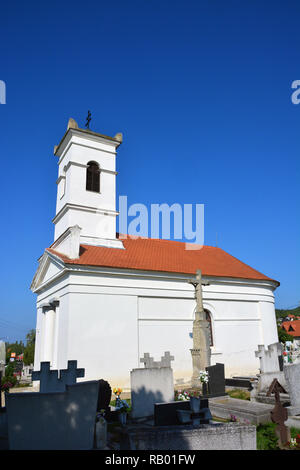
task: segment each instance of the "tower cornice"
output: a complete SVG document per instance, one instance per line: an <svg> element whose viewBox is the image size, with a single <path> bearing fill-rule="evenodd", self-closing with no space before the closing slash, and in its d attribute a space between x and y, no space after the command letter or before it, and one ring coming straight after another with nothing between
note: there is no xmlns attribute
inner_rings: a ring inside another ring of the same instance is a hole
<svg viewBox="0 0 300 470"><path fill-rule="evenodd" d="M107 136L90 130L77 128L68 128L58 145L54 147L54 155L60 157L64 151L65 147L67 146L70 141L72 137L77 137L75 136L83 137L88 140L95 142L104 143L111 145L116 149L122 142L123 138L121 133L119 133L114 137Z"/></svg>

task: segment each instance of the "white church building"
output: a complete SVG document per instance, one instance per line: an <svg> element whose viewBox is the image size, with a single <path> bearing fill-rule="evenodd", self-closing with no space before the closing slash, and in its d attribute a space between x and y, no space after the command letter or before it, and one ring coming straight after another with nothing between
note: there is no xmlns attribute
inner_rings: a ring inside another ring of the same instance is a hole
<svg viewBox="0 0 300 470"><path fill-rule="evenodd" d="M130 387L130 369L141 367L140 358L147 352L158 361L168 350L175 358L172 364L176 384L188 383L192 374L192 363L190 350L193 346L192 333L193 317L196 305L193 286L187 281L195 276L198 269L202 271L204 281L210 284L203 287L203 302L211 328L211 363L225 363L225 377L255 375L259 370L259 359L254 356L259 345L268 345L278 341L274 303L274 292L279 283L255 270L219 248L206 246L198 250L186 250L184 242L130 237L121 240L116 233L116 152L122 141L122 134L110 137L85 129L80 129L74 120L70 118L67 130L54 152L58 162L57 196L54 242L39 259L39 266L32 282L31 289L37 296L36 344L34 370L39 370L41 361L50 361L52 369L66 368L68 360L77 360L79 368L85 368L85 380L100 379L108 380L112 386Z"/></svg>

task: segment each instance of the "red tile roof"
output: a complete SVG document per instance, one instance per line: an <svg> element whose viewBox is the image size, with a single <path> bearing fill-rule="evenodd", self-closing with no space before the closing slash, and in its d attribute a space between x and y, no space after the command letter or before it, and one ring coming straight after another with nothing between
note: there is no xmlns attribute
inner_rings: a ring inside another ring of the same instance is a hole
<svg viewBox="0 0 300 470"><path fill-rule="evenodd" d="M294 320L292 321L287 321L283 322L281 326L286 332L292 336L296 337L300 337L300 320Z"/></svg>
<svg viewBox="0 0 300 470"><path fill-rule="evenodd" d="M252 279L257 280L270 280L275 282L279 285L279 281L275 281L247 265L218 247L204 246L198 250L185 250L185 243L175 241L156 239L144 239L129 237L123 240L125 249L121 249L87 245L81 245L80 252L80 257L72 260L49 247L49 252L54 254L61 258L64 263L68 264L96 266L150 271L173 272L195 275L197 269L201 269L203 275L208 276Z"/></svg>

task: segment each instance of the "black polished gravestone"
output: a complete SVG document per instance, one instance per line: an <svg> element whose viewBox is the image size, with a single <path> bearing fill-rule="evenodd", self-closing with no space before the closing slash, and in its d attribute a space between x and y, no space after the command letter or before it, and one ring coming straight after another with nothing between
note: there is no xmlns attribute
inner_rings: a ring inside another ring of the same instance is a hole
<svg viewBox="0 0 300 470"><path fill-rule="evenodd" d="M228 395L225 391L225 373L224 364L218 363L212 366L206 367L206 371L208 372L208 383L203 385L203 396L209 398L223 396Z"/></svg>
<svg viewBox="0 0 300 470"><path fill-rule="evenodd" d="M100 379L98 382L99 386L98 393L97 412L102 414L103 412L105 418L107 422L116 422L119 420L117 411L111 409L110 404L111 400L112 392L110 385L106 380Z"/></svg>
<svg viewBox="0 0 300 470"><path fill-rule="evenodd" d="M2 372L0 369L0 408L2 408L2 392L1 394L2 388L1 390L2 382Z"/></svg>
<svg viewBox="0 0 300 470"><path fill-rule="evenodd" d="M68 360L68 369L64 369L59 371L50 369L50 362L46 361L40 363L40 371L32 371L32 381L40 381L40 393L59 392L64 392L66 389L66 385L71 385L76 384L77 378L84 377L85 373L85 369L81 368L82 369L77 368L77 360ZM57 376L60 372L60 377Z"/></svg>
<svg viewBox="0 0 300 470"><path fill-rule="evenodd" d="M176 401L165 403L158 403L154 404L154 426L163 426L178 425L182 424L179 420L177 410L191 411L190 401L188 400L186 401ZM201 397L200 406L199 417L201 420L201 424L209 424L209 420L212 418L208 407L208 399L204 398L203 400Z"/></svg>
<svg viewBox="0 0 300 470"><path fill-rule="evenodd" d="M112 392L111 388L108 382L102 379L98 380L99 385L99 389L97 407L97 411L99 412L103 410L107 413L108 412L110 411L110 404Z"/></svg>

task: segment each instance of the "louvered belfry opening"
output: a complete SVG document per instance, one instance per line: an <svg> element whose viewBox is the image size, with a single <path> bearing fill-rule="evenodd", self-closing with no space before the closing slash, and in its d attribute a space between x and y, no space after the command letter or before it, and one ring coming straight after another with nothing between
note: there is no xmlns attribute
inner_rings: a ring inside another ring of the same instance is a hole
<svg viewBox="0 0 300 470"><path fill-rule="evenodd" d="M92 191L95 192L100 192L100 170L99 165L95 162L89 162L87 167L86 186L86 190Z"/></svg>

